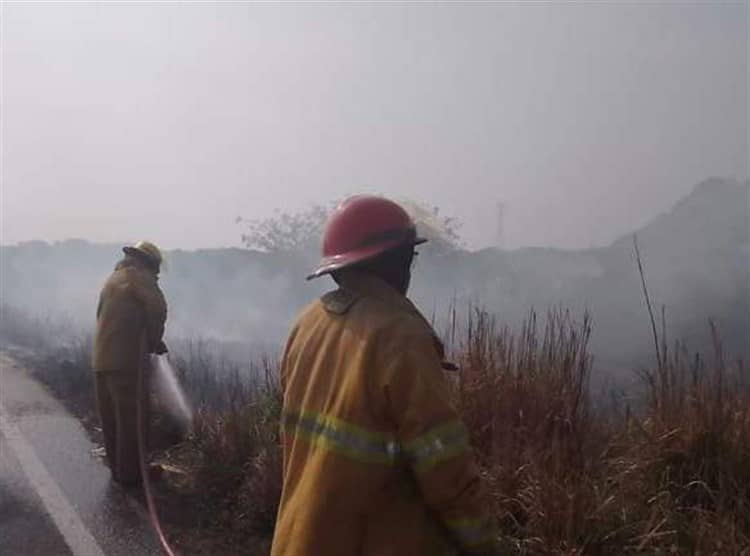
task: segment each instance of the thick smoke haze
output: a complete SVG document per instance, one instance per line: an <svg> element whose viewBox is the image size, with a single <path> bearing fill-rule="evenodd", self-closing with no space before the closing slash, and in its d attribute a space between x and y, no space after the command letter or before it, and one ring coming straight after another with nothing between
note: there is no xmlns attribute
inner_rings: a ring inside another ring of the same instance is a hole
<svg viewBox="0 0 750 556"><path fill-rule="evenodd" d="M653 362L653 345L630 234L605 247L581 250L530 248L511 251L492 249L474 251L423 246L414 273L411 296L445 338L451 307L456 307L462 321L472 305L496 314L499 324L516 328L534 307L542 317L549 307L569 308L576 319L589 310L594 322L592 344L598 377L629 374L632 367ZM750 357L750 208L748 204L750 181L710 179L694 186L691 193L637 231L651 297L658 313L665 309L669 339L686 339L691 349L713 352L707 319L713 318L720 331L728 357ZM222 344L222 351L242 354L277 353L297 312L334 284L328 278L309 282L304 279L318 259L314 248L286 252L266 253L243 249L220 249L166 252L169 269L160 279L169 303L168 340L200 339ZM2 289L0 312L0 341L17 327L14 315L19 312L62 328L52 336L62 342L92 334L98 291L121 254L121 245L68 241L56 243L30 242L15 246L0 246L0 282Z"/></svg>
<svg viewBox="0 0 750 556"><path fill-rule="evenodd" d="M586 247L605 244L655 218L706 176L748 177L748 3L507 3L439 4L33 3L2 3L1 15L2 244L79 237L101 242L119 242L146 237L169 248L239 246L240 231L234 217L267 217L276 208L293 211L362 190L426 201L463 220L467 245L476 248L496 243L496 203L505 203L502 246Z"/></svg>
<svg viewBox="0 0 750 556"><path fill-rule="evenodd" d="M252 220L327 204L350 193L368 191L427 204L461 220L465 248L443 251L425 248L415 275L413 298L439 327L450 307L479 304L513 327L534 307L541 312L557 304L594 315L593 348L601 369L614 372L647 362L653 351L629 234L638 231L655 307L666 307L671 335L705 348L708 316L718 320L729 353L747 353L750 311L748 43L749 2L701 3L276 3L3 3L0 7L1 204L0 271L3 326L12 328L15 313L53 321L67 333L83 337L92 330L98 290L119 256L123 242L147 238L166 248L170 268L161 279L170 304L169 339L202 338L248 349L278 349L296 312L331 284L303 281L318 255L313 248L272 254L242 249L239 216Z"/></svg>

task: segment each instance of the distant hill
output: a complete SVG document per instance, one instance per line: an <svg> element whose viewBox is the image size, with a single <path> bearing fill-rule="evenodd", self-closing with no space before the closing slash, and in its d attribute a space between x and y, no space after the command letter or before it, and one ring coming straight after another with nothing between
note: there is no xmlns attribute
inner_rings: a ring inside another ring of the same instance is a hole
<svg viewBox="0 0 750 556"><path fill-rule="evenodd" d="M593 347L601 366L616 370L645 362L654 351L632 247L631 234L601 248L578 250L531 248L507 251L489 249L476 252L423 249L415 274L413 297L429 317L434 314L439 325L452 302L462 307L471 302L479 303L511 324L518 323L532 306L542 311L549 306L559 304L580 312L586 307L594 317ZM716 178L704 181L671 209L637 231L650 292L657 308L665 304L671 337L685 337L697 346L706 346L708 316L717 319L728 351L748 355L750 327L750 183ZM276 346L281 342L296 311L331 285L328 281L305 282L304 277L317 258L315 253L267 254L238 248L168 252L169 267L161 280L170 303L169 328L171 335L212 338L246 344ZM80 239L55 243L33 242L0 247L0 279L2 302L44 316L57 318L63 313L74 328L91 330L98 289L120 255L120 246L93 244Z"/></svg>
<svg viewBox="0 0 750 556"><path fill-rule="evenodd" d="M594 319L593 344L597 355L608 365L619 367L640 363L654 351L630 234L617 240L607 247L574 251L537 248L521 249L509 252L489 250L473 253L455 253L426 261L427 275L434 278L425 289L417 287L415 293L427 308L435 299L444 300L455 294L460 301L477 300L510 322L517 322L531 305L540 310L557 303L578 310L590 309ZM691 193L676 203L672 210L655 218L642 229L636 231L652 300L658 310L665 305L669 336L684 338L696 346L706 347L709 316L717 320L728 352L750 354L750 183L723 179L709 179L697 185Z"/></svg>

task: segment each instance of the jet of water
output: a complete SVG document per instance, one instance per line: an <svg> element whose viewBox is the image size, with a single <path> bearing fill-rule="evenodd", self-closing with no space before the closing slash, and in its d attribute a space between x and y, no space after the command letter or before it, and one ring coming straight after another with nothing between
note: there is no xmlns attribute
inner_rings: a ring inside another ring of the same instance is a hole
<svg viewBox="0 0 750 556"><path fill-rule="evenodd" d="M167 356L152 355L153 381L159 397L164 404L166 409L173 417L177 419L187 428L192 424L193 413L181 387L177 380L176 373Z"/></svg>

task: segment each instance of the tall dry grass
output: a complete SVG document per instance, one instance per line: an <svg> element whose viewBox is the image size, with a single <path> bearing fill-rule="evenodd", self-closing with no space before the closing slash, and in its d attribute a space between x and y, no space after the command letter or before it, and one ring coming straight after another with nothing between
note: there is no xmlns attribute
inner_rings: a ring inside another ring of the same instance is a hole
<svg viewBox="0 0 750 556"><path fill-rule="evenodd" d="M226 358L198 340L180 344L174 360L182 384L195 409L192 430L185 442L177 448L177 456L181 464L187 464L191 477L190 490L198 495L200 510L207 518L207 526L230 529L240 535L269 536L272 532L281 490L281 453L279 443L279 422L281 407L281 398L275 363L270 357L262 357L257 362L249 361L243 364Z"/></svg>
<svg viewBox="0 0 750 556"><path fill-rule="evenodd" d="M517 335L498 325L490 315L474 307L469 317L467 329L453 348L462 370L456 381L457 402L472 434L474 447L487 480L507 552L521 554L615 554L632 553L667 554L750 554L750 391L744 369L740 363L727 367L716 329L711 328L716 350L710 363L678 344L670 353L663 341L657 366L640 372L645 400L641 411L603 412L593 410L588 386L592 360L586 349L592 325L586 314L578 322L568 313L556 308L541 324L533 311Z"/></svg>
<svg viewBox="0 0 750 556"><path fill-rule="evenodd" d="M750 383L742 361L727 363L716 326L711 322L709 326L715 350L709 361L698 354L690 354L686 347L677 342L670 351L664 339L661 343L661 364L639 373L646 387L647 403L644 415L629 418L616 440L629 458L627 473L633 493L649 493L644 502L648 509L638 546L658 548L676 546L685 553L722 554L750 554Z"/></svg>
<svg viewBox="0 0 750 556"><path fill-rule="evenodd" d="M738 363L727 365L714 329L716 350L710 361L692 354L679 344L670 350L661 344L658 365L640 372L643 400L636 408L618 407L605 412L593 406L589 384L593 361L588 349L592 321L584 313L579 320L563 309L553 309L542 319L532 312L516 333L476 307L470 309L465 328L451 330L451 352L461 371L451 374L458 408L469 429L482 473L487 482L506 553L536 555L559 554L750 554L750 391L744 368ZM224 517L224 526L270 536L280 489L280 457L277 432L280 399L273 366L266 364L260 374L268 379L245 391L248 396L218 412L215 407L200 413L192 444L204 457L195 475L216 500L231 500L232 514Z"/></svg>
<svg viewBox="0 0 750 556"><path fill-rule="evenodd" d="M494 506L503 530L512 544L524 550L546 547L580 545L591 532L590 521L596 509L597 499L590 478L597 460L589 457L604 450L606 432L592 416L588 390L591 362L587 347L591 329L589 316L584 315L580 323L575 322L569 313L559 309L551 310L543 322L532 311L516 335L507 327L499 327L494 317L478 308L471 308L466 329L453 348L461 370L456 381L458 407L471 433L474 449L490 485Z"/></svg>
<svg viewBox="0 0 750 556"><path fill-rule="evenodd" d="M665 327L655 335L659 353L652 368L638 370L642 391L632 405L603 409L593 404L589 384L593 362L587 346L593 325L586 314L578 318L559 308L540 318L533 311L515 332L478 307L472 307L460 327L454 313L448 333L450 350L461 370L452 376L456 403L468 427L500 528L502 545L506 554L550 555L691 554L750 556L750 378L742 363L727 358L715 326L707 327L715 347L709 357L692 354L684 344L667 344ZM243 363L230 360L198 341L175 344L172 358L197 415L190 435L165 455L187 471L187 488L194 496L181 499L180 512L198 515L198 536L220 531L219 537L236 543L225 550L271 536L281 485L281 464L278 430L281 401L273 358ZM58 353L62 362L39 374L64 397L87 389L82 381L91 380L86 360L87 344L82 342ZM42 341L33 323L23 323L10 333L32 345Z"/></svg>

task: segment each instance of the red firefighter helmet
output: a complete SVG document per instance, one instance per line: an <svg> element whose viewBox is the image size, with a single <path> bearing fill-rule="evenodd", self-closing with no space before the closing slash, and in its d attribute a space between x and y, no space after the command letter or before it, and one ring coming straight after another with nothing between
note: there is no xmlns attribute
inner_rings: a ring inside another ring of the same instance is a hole
<svg viewBox="0 0 750 556"><path fill-rule="evenodd" d="M404 245L418 245L427 241L417 236L415 223L406 211L393 201L377 196L362 195L347 198L333 211L326 224L323 236L322 251L322 259L316 271L309 275L309 280L362 262Z"/></svg>

